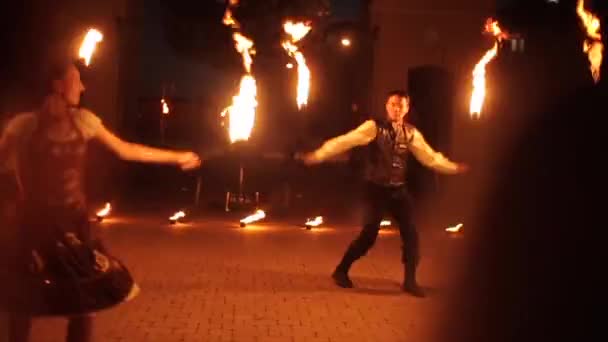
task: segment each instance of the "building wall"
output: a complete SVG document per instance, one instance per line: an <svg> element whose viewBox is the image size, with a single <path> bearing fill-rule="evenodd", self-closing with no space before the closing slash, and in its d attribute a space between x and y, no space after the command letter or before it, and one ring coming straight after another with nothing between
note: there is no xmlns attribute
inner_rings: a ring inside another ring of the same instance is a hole
<svg viewBox="0 0 608 342"><path fill-rule="evenodd" d="M476 62L491 45L481 34L485 19L493 14L494 0L464 0L455 2L448 0L428 0L424 2L407 0L373 0L371 6L372 24L378 29L374 49L374 63L372 81L372 101L374 110L381 110L385 92L392 89L405 88L408 82L407 73L409 68L427 65L434 65L442 67L453 73L456 79L466 79Z"/></svg>

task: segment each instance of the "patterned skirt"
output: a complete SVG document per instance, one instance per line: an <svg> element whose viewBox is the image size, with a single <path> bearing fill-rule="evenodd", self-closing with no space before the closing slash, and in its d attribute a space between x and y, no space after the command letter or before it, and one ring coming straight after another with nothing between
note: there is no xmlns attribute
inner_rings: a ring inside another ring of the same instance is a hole
<svg viewBox="0 0 608 342"><path fill-rule="evenodd" d="M32 316L70 316L87 314L110 308L130 299L136 294L138 289L129 271L123 263L107 251L100 239L91 239L75 232L56 232L51 239L46 236L44 243L37 243L34 248L29 244L20 243L13 253L4 256L7 266L2 273L3 286L0 303L7 311ZM86 227L80 227L88 230L88 221Z"/></svg>

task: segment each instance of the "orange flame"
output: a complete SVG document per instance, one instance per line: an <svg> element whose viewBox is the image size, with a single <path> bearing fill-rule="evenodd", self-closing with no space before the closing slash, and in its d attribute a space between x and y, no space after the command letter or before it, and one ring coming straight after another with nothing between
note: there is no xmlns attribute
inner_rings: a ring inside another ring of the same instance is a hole
<svg viewBox="0 0 608 342"><path fill-rule="evenodd" d="M310 79L311 75L304 56L295 44L307 35L312 28L309 23L299 22L295 23L291 21L286 21L284 25L284 31L290 36L290 40L285 41L281 44L288 54L296 60L298 67L298 81L296 101L297 103L298 109L300 109L307 104L310 88Z"/></svg>
<svg viewBox="0 0 608 342"><path fill-rule="evenodd" d="M389 226L393 223L391 221L387 220L382 220L380 224L381 228L383 226Z"/></svg>
<svg viewBox="0 0 608 342"><path fill-rule="evenodd" d="M97 44L103 40L103 36L101 32L95 29L89 29L86 35L81 44L79 51L79 58L83 59L86 66L89 66L92 56L95 50Z"/></svg>
<svg viewBox="0 0 608 342"><path fill-rule="evenodd" d="M508 37L508 34L502 31L499 26L497 21L490 18L486 21L485 28L485 32L492 34L496 40L493 47L485 53L481 60L476 65L473 71L473 90L470 102L470 115L475 118L477 118L481 115L481 111L486 93L486 80L485 76L486 72L486 65L497 55L499 42Z"/></svg>
<svg viewBox="0 0 608 342"><path fill-rule="evenodd" d="M583 51L588 54L588 58L590 63L590 70L593 78L596 83L600 80L600 73L603 56L603 49L602 38L600 32L600 21L598 17L584 9L584 0L578 0L577 5L577 13L585 27L587 37L583 44Z"/></svg>
<svg viewBox="0 0 608 342"><path fill-rule="evenodd" d="M164 98L161 99L162 113L167 115L171 112L170 111L168 104Z"/></svg>
<svg viewBox="0 0 608 342"><path fill-rule="evenodd" d="M110 203L106 203L103 209L99 210L96 214L96 216L101 218L105 217L110 213L111 209L111 205Z"/></svg>
<svg viewBox="0 0 608 342"><path fill-rule="evenodd" d="M169 220L175 222L182 218L184 218L186 215L184 211L179 211L174 214L174 215L169 218Z"/></svg>
<svg viewBox="0 0 608 342"><path fill-rule="evenodd" d="M230 0L229 2L228 0L228 5L224 14L222 21L224 25L229 26L233 28L238 28L239 26L238 22L234 19L232 13L231 8L235 7L237 6L239 1L237 0Z"/></svg>
<svg viewBox="0 0 608 342"><path fill-rule="evenodd" d="M455 226L446 228L446 232L455 233L456 233L460 232L464 224L460 223L456 225Z"/></svg>
<svg viewBox="0 0 608 342"><path fill-rule="evenodd" d="M239 221L243 224L249 224L264 219L266 216L265 212L262 210L257 210L255 213Z"/></svg>
<svg viewBox="0 0 608 342"><path fill-rule="evenodd" d="M308 219L305 224L305 226L312 227L317 227L322 224L324 223L323 218L322 216L318 216L313 219Z"/></svg>
<svg viewBox="0 0 608 342"><path fill-rule="evenodd" d="M244 36L239 32L234 32L233 35L236 50L242 55L243 64L246 74L241 78L239 93L233 97L233 103L222 111L221 117L229 116L229 134L231 142L243 140L245 141L249 139L255 120L255 112L257 105L257 90L256 81L251 72L251 66L253 62L252 55L256 54L253 48L253 41ZM238 29L239 25L232 16L231 7L238 5L238 0L231 0L224 16L224 24L230 26L234 29Z"/></svg>

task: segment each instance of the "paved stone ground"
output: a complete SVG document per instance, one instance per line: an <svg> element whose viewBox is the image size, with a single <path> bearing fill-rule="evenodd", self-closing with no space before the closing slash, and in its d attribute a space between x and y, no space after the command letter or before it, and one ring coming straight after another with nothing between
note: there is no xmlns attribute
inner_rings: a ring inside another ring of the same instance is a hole
<svg viewBox="0 0 608 342"><path fill-rule="evenodd" d="M449 290L450 278L462 252L462 241L447 237L439 227L425 229L422 236L423 258L420 268L420 282L429 288L430 298L418 299L402 293L399 288L402 277L399 235L393 230L382 233L372 251L352 268L351 275L358 288L348 290L335 287L329 276L348 244L358 231L357 224L328 225L316 231L308 231L296 226L296 222L266 221L243 229L227 218L194 217L190 223L171 227L159 213L136 217L118 216L102 223L103 232L112 250L130 266L142 290L139 296L130 302L111 310L97 314L94 341L153 341L157 342L186 341L326 341L425 341L442 311L442 299ZM34 322L33 341L48 342L62 342L66 321L57 319L41 319Z"/></svg>

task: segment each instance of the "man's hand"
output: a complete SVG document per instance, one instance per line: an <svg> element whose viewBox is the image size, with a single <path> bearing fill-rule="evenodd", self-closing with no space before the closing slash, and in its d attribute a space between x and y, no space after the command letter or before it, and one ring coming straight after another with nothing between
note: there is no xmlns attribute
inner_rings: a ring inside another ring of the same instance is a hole
<svg viewBox="0 0 608 342"><path fill-rule="evenodd" d="M296 160L298 160L302 161L305 165L309 166L318 164L322 163L315 157L314 153L308 152L310 153L297 153L295 157Z"/></svg>
<svg viewBox="0 0 608 342"><path fill-rule="evenodd" d="M180 152L177 158L177 163L183 171L191 170L199 168L201 164L201 160L199 156L195 153L191 152Z"/></svg>

